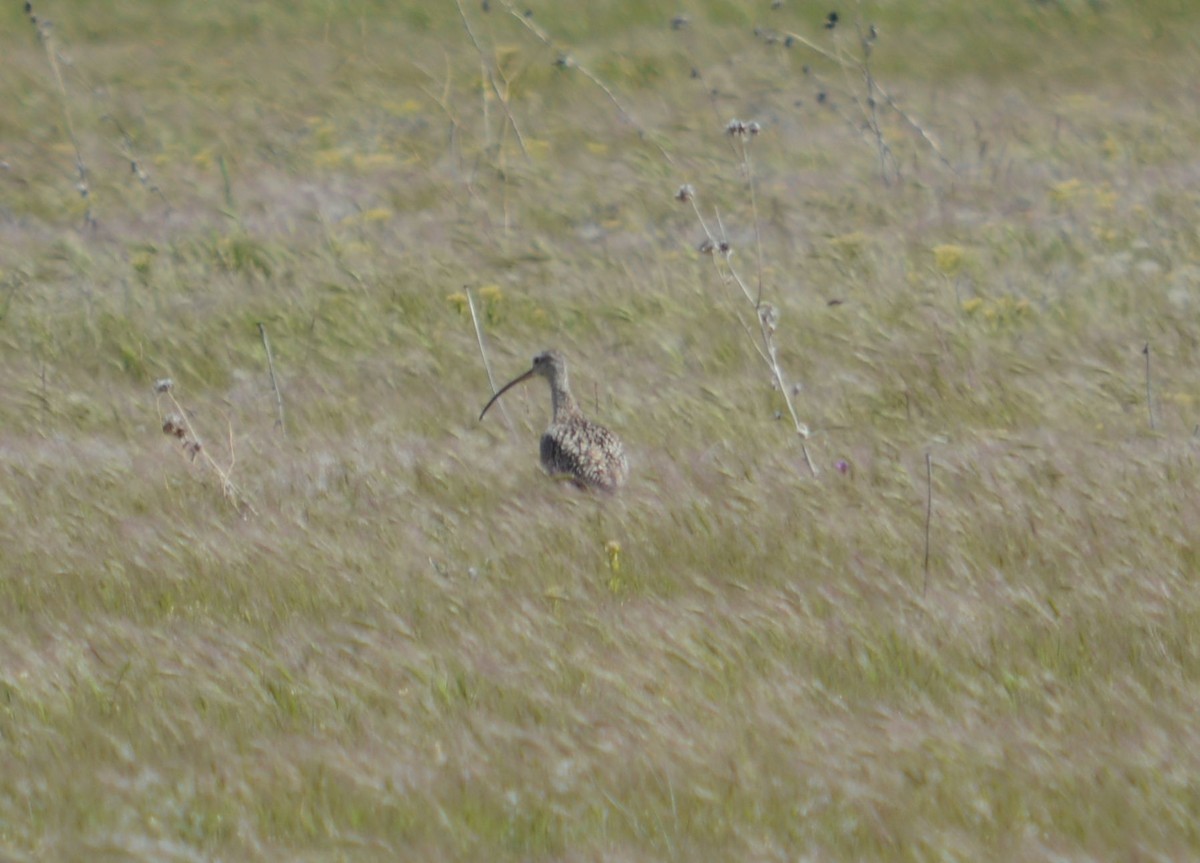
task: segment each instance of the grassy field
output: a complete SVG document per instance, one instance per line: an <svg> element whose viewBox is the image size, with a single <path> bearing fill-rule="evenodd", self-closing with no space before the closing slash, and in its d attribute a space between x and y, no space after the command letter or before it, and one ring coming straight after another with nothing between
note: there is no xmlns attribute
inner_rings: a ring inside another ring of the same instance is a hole
<svg viewBox="0 0 1200 863"><path fill-rule="evenodd" d="M0 11L0 648L0 858L7 860L709 860L788 861L1188 860L1200 857L1200 69L1200 5L1188 0L984 3L904 0L830 9L795 0L484 4L42 1L32 23L15 2ZM497 384L526 369L536 350L562 348L584 409L625 438L634 478L617 497L594 496L543 476L536 454L550 399L534 381L477 422L491 391L468 303L473 302ZM726 135L730 118L758 123L758 135ZM183 441L161 431L175 412L188 423Z"/></svg>

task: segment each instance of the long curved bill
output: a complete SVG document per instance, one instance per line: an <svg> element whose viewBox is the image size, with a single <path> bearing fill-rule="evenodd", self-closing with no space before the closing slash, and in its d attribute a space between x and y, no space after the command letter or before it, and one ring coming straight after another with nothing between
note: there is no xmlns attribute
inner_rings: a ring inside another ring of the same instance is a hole
<svg viewBox="0 0 1200 863"><path fill-rule="evenodd" d="M485 406L480 415L480 422L488 410L499 398L504 393L514 386L528 379L534 375L535 369L531 367L531 369L508 383L495 393Z"/></svg>

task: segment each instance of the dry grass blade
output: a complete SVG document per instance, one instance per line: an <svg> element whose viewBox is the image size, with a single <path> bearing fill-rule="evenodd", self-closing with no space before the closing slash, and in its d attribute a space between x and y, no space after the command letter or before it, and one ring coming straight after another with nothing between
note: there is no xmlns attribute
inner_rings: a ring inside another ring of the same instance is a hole
<svg viewBox="0 0 1200 863"><path fill-rule="evenodd" d="M101 226L83 233L60 89L16 4L0 39L0 607L0 860L829 861L1200 860L1200 535L1200 244L1196 224L1200 3L988 3L984 29L978 2L864 3L860 31L849 2L838 34L817 36L799 21L828 13L799 2L686 4L686 17L658 4L562 4L489 0L455 3L40 3L61 18L54 47ZM537 475L546 387L505 404L522 438L477 422L501 340L508 353L562 347L587 418L610 426L630 448L630 480L619 495L591 494ZM927 118L963 172L950 175L888 103L889 92ZM676 159L636 141L628 116L535 32L579 59ZM778 35L786 26L854 62L844 67ZM878 130L907 176L883 188ZM533 159L525 164L494 90L503 94ZM149 396L160 366L190 384ZM863 75L860 46L876 14L880 36Z"/></svg>

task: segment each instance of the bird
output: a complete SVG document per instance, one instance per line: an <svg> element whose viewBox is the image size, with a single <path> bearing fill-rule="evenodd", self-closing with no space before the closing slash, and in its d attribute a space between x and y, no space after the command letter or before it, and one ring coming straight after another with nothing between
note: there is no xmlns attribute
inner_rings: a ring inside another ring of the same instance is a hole
<svg viewBox="0 0 1200 863"><path fill-rule="evenodd" d="M549 382L552 401L552 420L540 439L540 455L543 468L552 475L564 475L582 487L612 492L624 485L629 477L629 466L622 442L614 433L584 416L569 389L566 358L560 351L551 349L537 354L533 359L531 368L505 385L493 395L480 414L480 422L491 406L509 389L535 376L541 376Z"/></svg>

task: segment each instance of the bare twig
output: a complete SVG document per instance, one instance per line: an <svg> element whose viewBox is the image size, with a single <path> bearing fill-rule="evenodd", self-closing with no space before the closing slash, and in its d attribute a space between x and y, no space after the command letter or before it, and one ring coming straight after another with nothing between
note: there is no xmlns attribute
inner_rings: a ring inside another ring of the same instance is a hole
<svg viewBox="0 0 1200 863"><path fill-rule="evenodd" d="M270 381L275 395L278 416L276 424L285 438L287 436L284 411L284 406L273 362L273 357L265 325L259 321L258 327L268 363Z"/></svg>

